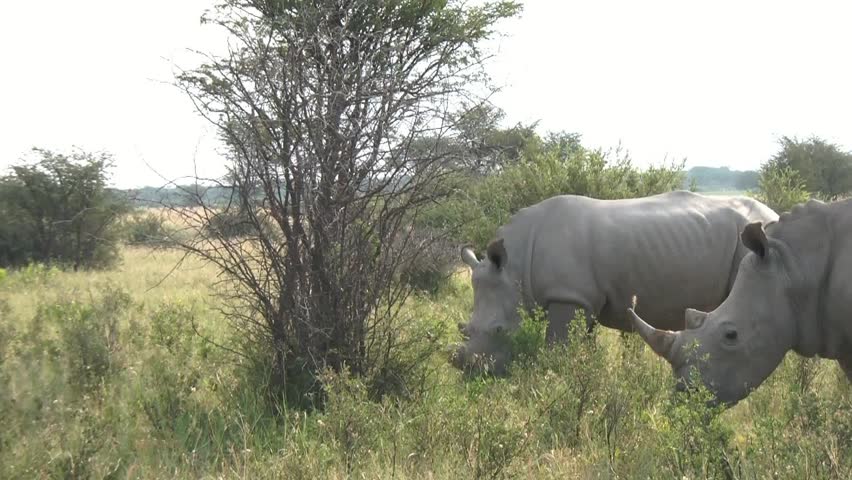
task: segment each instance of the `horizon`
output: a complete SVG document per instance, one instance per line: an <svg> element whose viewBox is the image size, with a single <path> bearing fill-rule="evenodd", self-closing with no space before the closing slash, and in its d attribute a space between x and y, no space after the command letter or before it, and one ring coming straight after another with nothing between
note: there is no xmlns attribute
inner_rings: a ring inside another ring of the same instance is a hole
<svg viewBox="0 0 852 480"><path fill-rule="evenodd" d="M585 147L610 149L621 145L639 167L686 159L685 171L697 166L722 167L740 171L755 170L778 150L778 138L818 136L847 150L852 143L852 132L845 128L844 113L852 107L852 66L840 62L852 36L844 24L852 5L815 2L804 5L789 2L715 3L709 6L666 1L640 5L622 1L582 2L552 2L526 0L521 16L498 24L498 37L488 44L497 52L488 69L494 83L504 88L491 101L506 113L504 126L539 121L538 132L561 131L578 132ZM214 177L224 173L225 159L219 155L215 131L196 113L189 99L170 84L176 66L193 67L199 58L187 50L216 51L226 39L218 27L200 24L200 16L214 3L206 0L152 1L142 8L101 0L71 5L62 2L10 4L2 9L12 21L0 33L0 41L9 71L19 73L0 80L0 100L6 113L0 123L5 139L0 145L0 167L4 170L27 155L32 146L68 153L76 146L90 152L105 151L114 155L113 185L122 189L159 186L184 176Z"/></svg>

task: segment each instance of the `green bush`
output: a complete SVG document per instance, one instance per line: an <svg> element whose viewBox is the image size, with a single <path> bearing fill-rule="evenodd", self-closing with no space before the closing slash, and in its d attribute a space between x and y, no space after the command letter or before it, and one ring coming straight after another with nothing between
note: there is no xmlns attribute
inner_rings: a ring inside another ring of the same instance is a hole
<svg viewBox="0 0 852 480"><path fill-rule="evenodd" d="M558 144L546 144L542 150L504 168L501 172L479 179L456 179L460 186L457 193L450 199L426 214L422 222L431 227L450 231L459 242L471 243L478 249L483 249L492 238L497 228L522 208L529 206L556 195L573 194L605 199L641 197L682 188L684 178L682 165L652 167L642 171L634 167L629 157L620 155L613 156L600 150L589 150L578 146L571 149L561 149Z"/></svg>
<svg viewBox="0 0 852 480"><path fill-rule="evenodd" d="M573 447L581 441L581 430L585 416L600 402L603 384L602 372L606 370L604 352L597 338L597 329L589 333L585 317L581 311L569 322L567 342L541 351L538 355L531 357L527 354L520 357L520 366L526 381L536 384L542 382L539 386L530 388L548 393L541 409L541 421L538 432L544 442L548 443L554 447L565 446ZM543 320L530 321L531 338L535 340L528 345L543 345ZM539 311L536 316L542 317L543 313ZM532 362L523 359L535 358ZM550 387L543 387L549 383Z"/></svg>
<svg viewBox="0 0 852 480"><path fill-rule="evenodd" d="M50 266L40 263L31 263L17 270L9 278L10 283L14 282L23 285L27 285L31 286L45 283L56 276L61 271L55 265Z"/></svg>
<svg viewBox="0 0 852 480"><path fill-rule="evenodd" d="M157 215L152 213L135 213L125 219L122 226L125 242L131 245L165 246L171 243L171 237L175 234L173 230L167 227L163 219Z"/></svg>
<svg viewBox="0 0 852 480"><path fill-rule="evenodd" d="M773 164L769 164L762 167L759 182L759 187L755 197L780 214L789 211L794 205L805 202L811 197L810 193L806 190L805 185L798 172L788 167L777 167Z"/></svg>
<svg viewBox="0 0 852 480"><path fill-rule="evenodd" d="M43 307L39 314L47 324L51 325L57 330L59 339L59 349L66 362L70 385L82 392L88 391L100 386L103 378L116 371L119 367L119 320L131 303L130 295L120 289L106 288L96 303L90 305L74 302L62 303Z"/></svg>
<svg viewBox="0 0 852 480"><path fill-rule="evenodd" d="M729 442L733 430L722 421L723 406L710 406L711 394L695 374L692 383L697 386L690 391L682 394L673 392L663 404L661 422L658 427L661 443L660 447L664 454L661 470L676 478L714 478L730 476L733 468L732 455L729 448Z"/></svg>
<svg viewBox="0 0 852 480"><path fill-rule="evenodd" d="M545 337L547 325L547 319L546 314L543 309L537 308L531 314L524 309L518 309L521 316L521 322L517 330L510 335L510 343L512 351L512 357L521 362L527 362L535 360L540 352L545 348Z"/></svg>

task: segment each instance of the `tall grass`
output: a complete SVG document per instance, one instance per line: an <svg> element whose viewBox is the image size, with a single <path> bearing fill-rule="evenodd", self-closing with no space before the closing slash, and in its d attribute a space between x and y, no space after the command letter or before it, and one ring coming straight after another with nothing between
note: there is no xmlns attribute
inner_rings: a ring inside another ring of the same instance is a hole
<svg viewBox="0 0 852 480"><path fill-rule="evenodd" d="M229 345L210 287L214 272L191 261L169 274L179 255L129 247L118 270L92 273L71 273L36 267L8 273L0 285L0 478L701 478L852 478L852 389L834 362L802 359L791 354L765 384L743 403L724 411L707 407L701 393L689 396L675 394L668 366L645 347L639 338L602 328L587 336L584 328L574 328L568 346L544 350L541 317L530 315L514 341L519 354L505 378L466 378L448 365L444 352L428 353L417 372L395 372L416 377L407 389L379 399L370 397L369 381L343 374L323 376L328 397L322 412L270 407L254 380L263 373L206 340ZM458 339L452 326L466 317L473 302L467 274L457 274L435 294L411 299L400 326L413 356L429 352L429 341L446 345Z"/></svg>

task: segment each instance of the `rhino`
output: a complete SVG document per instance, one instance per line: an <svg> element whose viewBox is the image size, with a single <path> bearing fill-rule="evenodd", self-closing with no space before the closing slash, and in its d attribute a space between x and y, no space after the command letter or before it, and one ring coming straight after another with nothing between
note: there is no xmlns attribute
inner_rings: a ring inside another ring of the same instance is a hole
<svg viewBox="0 0 852 480"><path fill-rule="evenodd" d="M737 267L747 251L738 240L740 229L754 221L775 221L779 215L756 199L740 196L708 196L681 190L641 198L604 200L574 195L559 195L520 210L499 228L481 260L468 245L461 249L461 258L472 269L473 309L469 322L458 326L466 341L452 348L450 361L459 369L503 373L510 356L505 334L516 329L520 323L520 309L531 311L537 306L545 309L548 319L546 338L548 345L566 340L569 323L579 310L586 316L590 329L596 323L623 331L633 331L627 309L634 293L641 295L647 306L643 312L654 327L682 330L684 309L689 307L711 309L723 302L735 280Z"/></svg>
<svg viewBox="0 0 852 480"><path fill-rule="evenodd" d="M694 380L692 374L696 369L702 383L715 395L710 403L732 405L745 398L771 374L791 349L806 358L815 356L836 360L852 382L852 199L827 204L813 199L781 215L778 221L764 225L760 222L749 223L741 232L741 244L750 251L741 261L739 272L729 295L719 306L708 313L693 309L685 310L685 331L673 332L649 325L632 309L628 310L635 328L655 352L670 362L680 389L688 389Z"/></svg>

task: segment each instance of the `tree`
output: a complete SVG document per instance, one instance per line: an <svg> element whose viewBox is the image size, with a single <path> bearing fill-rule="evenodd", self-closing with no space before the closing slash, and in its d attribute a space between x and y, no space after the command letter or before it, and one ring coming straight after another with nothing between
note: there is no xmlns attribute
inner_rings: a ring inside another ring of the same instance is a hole
<svg viewBox="0 0 852 480"><path fill-rule="evenodd" d="M364 0L225 0L206 21L224 27L232 36L230 54L224 58L208 57L202 66L179 75L178 82L206 118L216 125L230 152L232 202L218 209L197 198L200 208L177 210L201 226L194 240L183 247L217 265L226 276L221 290L226 296L228 319L246 342L241 352L272 364L269 386L273 393L305 393L296 384L297 377L312 382L323 368L349 369L356 374L384 372L400 338L392 328L401 304L411 289L397 280L424 246L413 237L411 225L423 209L449 193L454 164L444 155L434 153L442 139L459 135L459 109L487 79L480 65L485 56L478 45L493 34L494 23L518 13L519 5L509 1L490 2L474 7L452 0L398 0L383 2ZM203 226L232 209L246 217L247 234L234 238ZM422 149L415 163L408 154L415 139L433 139L434 149Z"/></svg>
<svg viewBox="0 0 852 480"><path fill-rule="evenodd" d="M817 137L812 137L807 140L800 140L784 136L779 141L781 148L769 161L769 169L779 171L788 168L798 172L807 190L830 200L836 199L852 191L852 153L843 151L838 146Z"/></svg>
<svg viewBox="0 0 852 480"><path fill-rule="evenodd" d="M108 170L112 165L112 157L107 153L95 154L79 151L69 156L42 149L33 149L39 158L35 163L12 166L10 174L0 178L0 212L4 221L0 228L0 265L19 266L31 262L52 262L69 265L75 269L108 267L117 259L117 233L113 228L117 223L119 216L127 211L127 203L107 188Z"/></svg>
<svg viewBox="0 0 852 480"><path fill-rule="evenodd" d="M458 168L461 172L475 175L487 175L498 171L541 149L542 141L535 131L536 124L524 125L520 123L507 128L499 126L506 114L500 109L486 103L479 103L472 106L465 105L452 121L456 135L448 136L442 133L437 135L431 134L418 138L414 138L410 144L405 146L407 156L414 164L425 158L427 162L439 155L445 157L447 162Z"/></svg>

